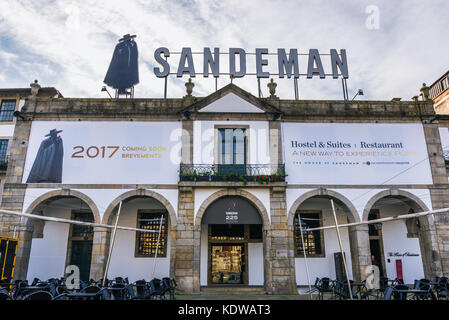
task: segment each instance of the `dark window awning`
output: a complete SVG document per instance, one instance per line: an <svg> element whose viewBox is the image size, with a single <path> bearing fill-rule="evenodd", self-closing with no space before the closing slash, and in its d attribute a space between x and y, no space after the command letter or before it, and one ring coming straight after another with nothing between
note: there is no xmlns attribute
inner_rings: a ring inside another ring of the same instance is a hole
<svg viewBox="0 0 449 320"><path fill-rule="evenodd" d="M248 200L242 197L236 196L225 196L213 202L206 210L202 219L202 224L226 224L230 223L235 224L264 224L259 213L255 206Z"/></svg>

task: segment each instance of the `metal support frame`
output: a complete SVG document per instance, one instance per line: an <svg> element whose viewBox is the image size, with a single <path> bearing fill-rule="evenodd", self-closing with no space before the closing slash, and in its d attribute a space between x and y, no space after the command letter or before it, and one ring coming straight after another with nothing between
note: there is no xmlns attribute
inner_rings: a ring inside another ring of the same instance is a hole
<svg viewBox="0 0 449 320"><path fill-rule="evenodd" d="M113 231L112 239L111 241L110 248L104 273L103 282L103 286L104 288L105 284L109 267L114 244L115 242L117 228L121 210L122 204L122 200L119 205L117 216L115 224Z"/></svg>
<svg viewBox="0 0 449 320"><path fill-rule="evenodd" d="M350 299L353 300L351 283L350 282L348 270L347 266L344 252L339 228L334 204L333 199L330 199L331 203L335 225L337 235L339 243L339 245L342 256L345 272L348 288L348 294L350 295Z"/></svg>

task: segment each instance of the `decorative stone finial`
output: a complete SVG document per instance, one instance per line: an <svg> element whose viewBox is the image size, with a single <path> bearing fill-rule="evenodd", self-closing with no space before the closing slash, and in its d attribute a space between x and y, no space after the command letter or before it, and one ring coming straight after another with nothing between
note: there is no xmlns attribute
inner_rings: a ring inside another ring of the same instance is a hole
<svg viewBox="0 0 449 320"><path fill-rule="evenodd" d="M38 80L34 80L34 81L35 82L30 84L31 90L31 95L33 96L37 96L38 92L41 87L38 82Z"/></svg>
<svg viewBox="0 0 449 320"><path fill-rule="evenodd" d="M428 101L429 99L429 93L430 89L424 82L423 85L421 89L420 90L422 96L424 101Z"/></svg>
<svg viewBox="0 0 449 320"><path fill-rule="evenodd" d="M188 82L185 83L186 88L187 96L190 97L192 96L193 88L195 85L191 80L191 78L189 78Z"/></svg>
<svg viewBox="0 0 449 320"><path fill-rule="evenodd" d="M270 81L267 85L268 89L269 87L270 96L269 98L273 99L277 98L276 94L275 96L277 84L274 81L272 77Z"/></svg>

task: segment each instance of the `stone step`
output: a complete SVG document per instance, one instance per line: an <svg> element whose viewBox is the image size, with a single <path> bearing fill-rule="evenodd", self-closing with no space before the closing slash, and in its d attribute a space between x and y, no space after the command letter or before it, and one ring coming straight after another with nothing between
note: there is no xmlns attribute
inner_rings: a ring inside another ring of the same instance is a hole
<svg viewBox="0 0 449 320"><path fill-rule="evenodd" d="M224 286L202 286L200 290L201 290L201 293L214 294L252 294L261 295L266 294L266 292L263 286L230 286L228 287Z"/></svg>

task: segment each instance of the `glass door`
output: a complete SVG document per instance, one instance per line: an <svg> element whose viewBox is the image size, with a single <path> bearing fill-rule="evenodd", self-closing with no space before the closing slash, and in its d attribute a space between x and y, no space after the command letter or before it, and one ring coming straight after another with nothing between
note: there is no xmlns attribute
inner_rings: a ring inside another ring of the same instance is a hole
<svg viewBox="0 0 449 320"><path fill-rule="evenodd" d="M217 158L218 169L221 174L229 174L233 173L238 174L245 175L246 169L245 169L247 162L246 155L247 151L246 130L245 128L220 128L218 131L218 160Z"/></svg>
<svg viewBox="0 0 449 320"><path fill-rule="evenodd" d="M243 275L244 271L244 244L211 244L211 284L244 284L244 279Z"/></svg>

